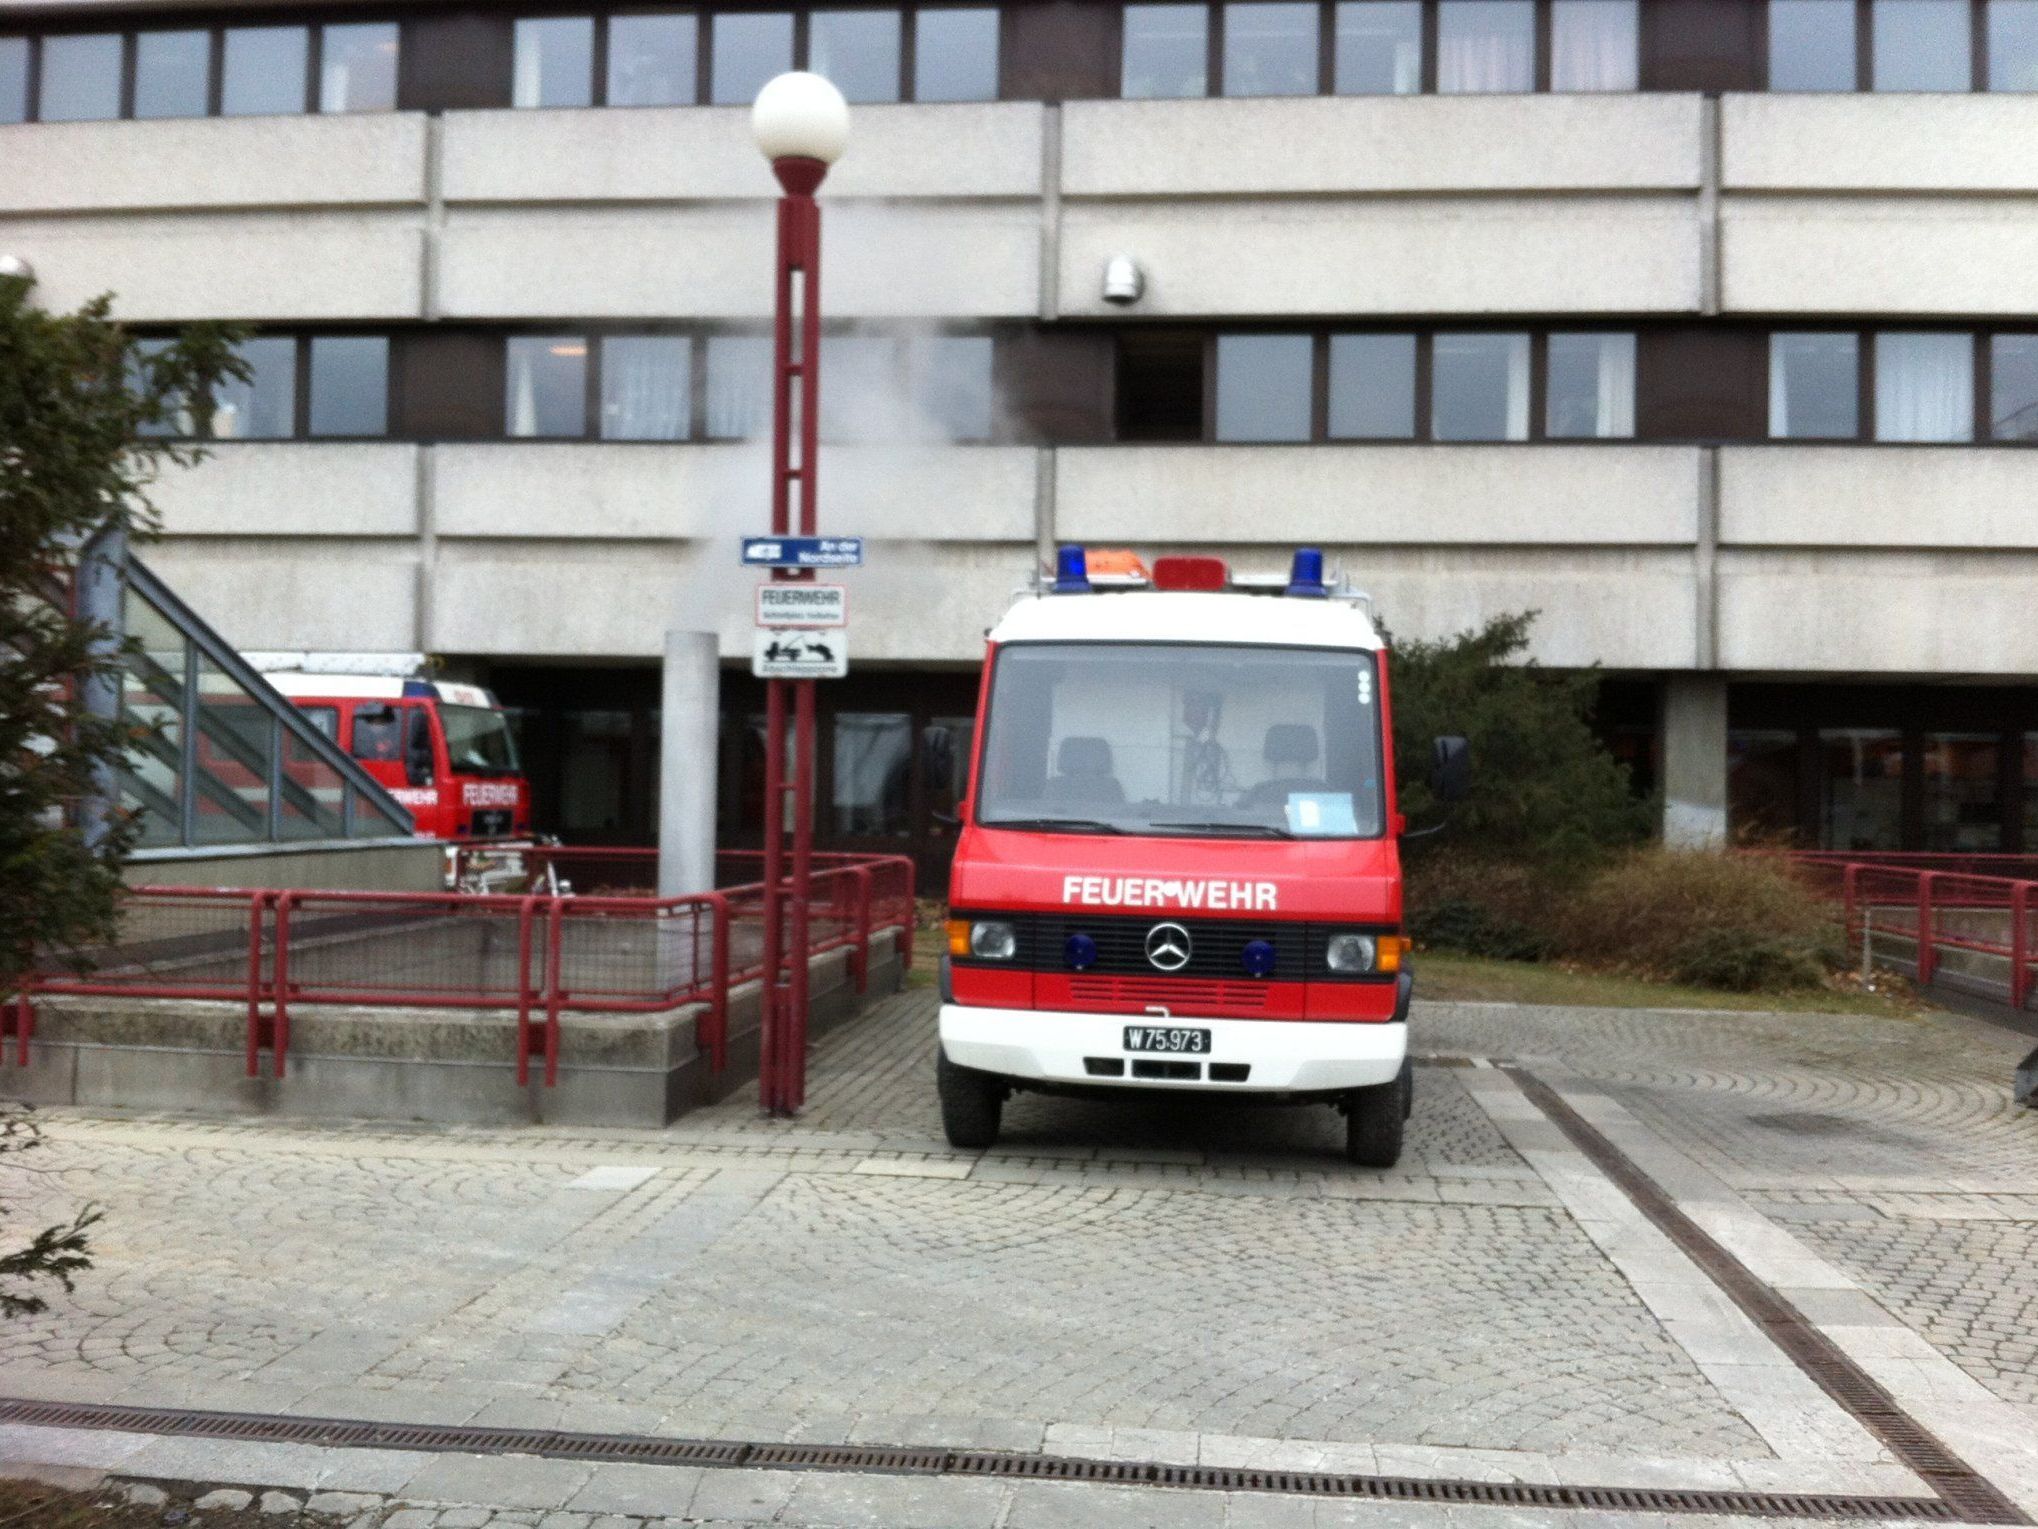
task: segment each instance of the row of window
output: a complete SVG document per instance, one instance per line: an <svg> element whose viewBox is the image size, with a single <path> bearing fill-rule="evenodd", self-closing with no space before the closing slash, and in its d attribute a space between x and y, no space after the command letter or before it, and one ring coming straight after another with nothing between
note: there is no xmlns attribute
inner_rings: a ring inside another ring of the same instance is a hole
<svg viewBox="0 0 2038 1529"><path fill-rule="evenodd" d="M1734 832L1766 836L1797 830L1822 847L1852 850L1918 849L1940 852L1996 852L2007 848L2009 814L2018 811L2026 844L2038 828L2038 733L1974 731L1909 734L1894 728L1841 727L1803 731L1781 728L1736 728L1728 734L1730 826ZM1906 810L1906 792L1914 793L1915 805ZM1915 831L1906 833L1906 816L1915 820Z"/></svg>

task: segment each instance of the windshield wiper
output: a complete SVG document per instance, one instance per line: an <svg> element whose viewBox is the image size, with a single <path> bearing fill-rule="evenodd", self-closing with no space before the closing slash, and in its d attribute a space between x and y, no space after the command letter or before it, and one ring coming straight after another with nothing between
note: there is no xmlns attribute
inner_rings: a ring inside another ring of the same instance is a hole
<svg viewBox="0 0 2038 1529"><path fill-rule="evenodd" d="M1256 837L1292 839L1298 837L1287 829L1268 824L1243 822L1156 822L1149 825L1152 829Z"/></svg>
<svg viewBox="0 0 2038 1529"><path fill-rule="evenodd" d="M1125 830L1119 826L1103 820L1079 818L1037 817L1009 819L982 819L982 826L1020 830L1049 831L1066 830L1071 831L1122 834Z"/></svg>

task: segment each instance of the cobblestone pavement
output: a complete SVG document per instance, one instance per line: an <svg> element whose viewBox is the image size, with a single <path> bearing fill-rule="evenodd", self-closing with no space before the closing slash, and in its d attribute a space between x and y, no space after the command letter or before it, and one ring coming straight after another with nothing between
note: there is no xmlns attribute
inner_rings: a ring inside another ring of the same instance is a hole
<svg viewBox="0 0 2038 1529"><path fill-rule="evenodd" d="M1459 1004L1418 1009L1418 1106L1402 1168L1385 1175L1347 1167L1332 1110L1223 1108L1178 1099L1107 1105L1021 1096L996 1152L959 1155L941 1142L931 1082L931 997L919 991L889 1001L818 1048L802 1120L764 1121L746 1094L660 1133L412 1128L50 1114L51 1141L8 1188L27 1221L95 1200L106 1208L94 1271L47 1315L0 1327L0 1393L37 1398L777 1441L918 1443L1149 1460L1510 1480L1914 1494L1924 1487L1785 1359L1492 1069L1462 1059L1521 1060L1552 1081L1640 1160L1707 1179L1703 1198L1757 1257L1785 1247L1778 1274L1861 1304L1832 1319L1886 1347L1927 1402L1969 1385L2014 1424L1977 1437L2038 1506L2038 1117L2008 1101L2017 1042L1966 1019L1615 1013ZM855 1506L874 1478L735 1472L662 1472L637 1516L819 1523L1521 1523L1507 1511L1302 1502L1282 1518L1269 1498L935 1479L916 1506ZM476 1502L582 1529L627 1503L574 1503L593 1478L561 1461L490 1459L449 1481L445 1457L415 1458L368 1484L390 1529L461 1529ZM138 1439L120 1471L252 1480L256 1458L189 1441ZM514 1468L545 1466L532 1504L498 1494ZM720 1505L745 1482L767 1486L768 1510ZM15 1458L58 1447L20 1429Z"/></svg>

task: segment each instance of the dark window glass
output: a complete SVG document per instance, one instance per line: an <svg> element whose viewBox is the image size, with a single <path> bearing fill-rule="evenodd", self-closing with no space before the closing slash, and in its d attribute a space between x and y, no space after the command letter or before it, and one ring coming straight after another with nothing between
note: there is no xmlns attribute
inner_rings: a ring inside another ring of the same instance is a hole
<svg viewBox="0 0 2038 1529"><path fill-rule="evenodd" d="M1201 4L1135 4L1124 7L1121 96L1130 99L1202 97L1208 93L1208 10Z"/></svg>
<svg viewBox="0 0 2038 1529"><path fill-rule="evenodd" d="M112 119L120 115L121 38L116 34L46 36L41 51L39 118L48 122Z"/></svg>
<svg viewBox="0 0 2038 1529"><path fill-rule="evenodd" d="M1551 90L1563 92L1630 92L1638 88L1638 0L1553 0L1551 19Z"/></svg>
<svg viewBox="0 0 2038 1529"><path fill-rule="evenodd" d="M301 114L306 108L306 79L308 64L308 32L304 27L229 28L225 34L221 110L226 116Z"/></svg>
<svg viewBox="0 0 2038 1529"><path fill-rule="evenodd" d="M1334 88L1338 94L1414 94L1421 89L1422 61L1421 0L1341 0L1335 9Z"/></svg>
<svg viewBox="0 0 2038 1529"><path fill-rule="evenodd" d="M1361 334L1330 337L1328 433L1334 439L1410 439L1415 434L1415 377L1416 343L1413 335Z"/></svg>
<svg viewBox="0 0 2038 1529"><path fill-rule="evenodd" d="M2001 440L2038 440L2038 335L2000 335L1991 340L1991 437ZM2032 820L2033 839L2038 839L2038 820Z"/></svg>
<svg viewBox="0 0 2038 1529"><path fill-rule="evenodd" d="M246 340L238 346L239 353L251 369L247 381L228 380L216 388L212 435L220 440L282 439L295 435L296 361L296 340L288 338L269 337Z"/></svg>
<svg viewBox="0 0 2038 1529"><path fill-rule="evenodd" d="M27 112L29 53L28 39L21 37L0 37L0 124L20 123L26 120Z"/></svg>
<svg viewBox="0 0 2038 1529"><path fill-rule="evenodd" d="M587 17L519 18L514 29L513 105L518 108L577 108L592 105L594 21Z"/></svg>
<svg viewBox="0 0 2038 1529"><path fill-rule="evenodd" d="M133 113L136 118L149 119L204 116L209 109L210 37L206 31L189 31L143 32L137 35Z"/></svg>
<svg viewBox="0 0 2038 1529"><path fill-rule="evenodd" d="M1872 19L1873 88L1878 91L1966 92L1973 87L1969 0L1873 0Z"/></svg>
<svg viewBox="0 0 2038 1529"><path fill-rule="evenodd" d="M1799 813L1799 746L1797 733L1785 730L1734 730L1728 734L1728 807L1730 835L1736 840L1773 837L1796 830Z"/></svg>
<svg viewBox="0 0 2038 1529"><path fill-rule="evenodd" d="M849 102L893 102L900 98L901 23L897 10L816 11L809 16L808 68L834 82Z"/></svg>
<svg viewBox="0 0 2038 1529"><path fill-rule="evenodd" d="M322 28L319 111L330 113L391 110L395 108L399 38L397 25L390 23L334 24Z"/></svg>
<svg viewBox="0 0 2038 1529"><path fill-rule="evenodd" d="M1769 435L1778 439L1854 438L1858 433L1858 338L1851 334L1815 333L1778 333L1771 336L1769 407Z"/></svg>
<svg viewBox="0 0 2038 1529"><path fill-rule="evenodd" d="M311 706L301 705L297 708L315 728L333 742L338 743L338 709L331 706Z"/></svg>
<svg viewBox="0 0 2038 1529"><path fill-rule="evenodd" d="M1311 437L1313 340L1309 335L1219 335L1217 342L1216 437L1219 441L1246 442L1306 441Z"/></svg>
<svg viewBox="0 0 2038 1529"><path fill-rule="evenodd" d="M1499 333L1445 333L1434 339L1432 378L1432 434L1438 441L1522 441L1528 439L1530 346L1527 334Z"/></svg>
<svg viewBox="0 0 2038 1529"><path fill-rule="evenodd" d="M1974 438L1973 340L1971 334L1891 332L1875 336L1875 437L1884 441L1963 442Z"/></svg>
<svg viewBox="0 0 2038 1529"><path fill-rule="evenodd" d="M387 433L387 400L389 365L389 340L381 336L319 336L310 340L309 427L312 436L381 436Z"/></svg>
<svg viewBox="0 0 2038 1529"><path fill-rule="evenodd" d="M1853 91L1856 87L1856 27L1854 0L1770 0L1768 12L1768 87L1773 91Z"/></svg>
<svg viewBox="0 0 2038 1529"><path fill-rule="evenodd" d="M1224 52L1223 93L1230 97L1312 95L1318 92L1319 8L1312 0L1249 0L1223 6Z"/></svg>
<svg viewBox="0 0 2038 1529"><path fill-rule="evenodd" d="M848 442L898 441L921 433L910 416L911 406L901 393L898 373L899 343L891 337L839 336L824 338L821 353L821 404L820 433L824 440Z"/></svg>
<svg viewBox="0 0 2038 1529"><path fill-rule="evenodd" d="M924 432L934 439L955 442L979 442L992 437L994 420L993 385L993 341L987 336L930 336L915 340L909 350L910 390Z"/></svg>
<svg viewBox="0 0 2038 1529"><path fill-rule="evenodd" d="M648 336L605 338L601 348L601 437L610 440L681 440L690 434L692 342L687 337Z"/></svg>
<svg viewBox="0 0 2038 1529"><path fill-rule="evenodd" d="M586 435L586 392L587 340L579 336L511 337L507 349L506 433L513 437L577 437Z"/></svg>
<svg viewBox="0 0 2038 1529"><path fill-rule="evenodd" d="M712 20L711 97L714 104L750 104L766 81L793 68L793 16L789 13L764 13L748 14L718 13Z"/></svg>
<svg viewBox="0 0 2038 1529"><path fill-rule="evenodd" d="M2003 819L2000 776L2001 742L1996 734L1926 734L1922 753L1924 850L1938 852L1990 853L2003 849Z"/></svg>
<svg viewBox="0 0 2038 1529"><path fill-rule="evenodd" d="M1445 93L1499 93L1531 91L1534 85L1535 51L1535 0L1440 0L1438 14L1438 91Z"/></svg>
<svg viewBox="0 0 2038 1529"><path fill-rule="evenodd" d="M370 762L396 762L402 759L402 710L393 706L364 703L356 707L352 721L350 751L355 759Z"/></svg>
<svg viewBox="0 0 2038 1529"><path fill-rule="evenodd" d="M1988 87L1992 91L2015 92L2038 91L2038 0L1989 0L1987 13Z"/></svg>
<svg viewBox="0 0 2038 1529"><path fill-rule="evenodd" d="M835 832L846 835L903 836L909 832L909 779L911 759L911 718L907 713L837 713L833 728L833 804Z"/></svg>
<svg viewBox="0 0 2038 1529"><path fill-rule="evenodd" d="M763 434L770 405L771 340L762 337L717 335L706 340L705 432L710 439L749 439Z"/></svg>
<svg viewBox="0 0 2038 1529"><path fill-rule="evenodd" d="M692 105L697 99L697 19L691 15L614 15L609 22L606 102L612 106Z"/></svg>
<svg viewBox="0 0 2038 1529"><path fill-rule="evenodd" d="M1899 732L1879 730L1841 729L1822 731L1818 736L1821 776L1821 848L1895 850L1901 846L1902 742Z"/></svg>
<svg viewBox="0 0 2038 1529"><path fill-rule="evenodd" d="M917 13L914 76L914 99L925 102L989 101L999 97L998 52L999 12L987 7L947 9L922 9Z"/></svg>
<svg viewBox="0 0 2038 1529"><path fill-rule="evenodd" d="M1559 334L1549 336L1546 433L1553 438L1631 438L1634 434L1636 336L1629 333Z"/></svg>

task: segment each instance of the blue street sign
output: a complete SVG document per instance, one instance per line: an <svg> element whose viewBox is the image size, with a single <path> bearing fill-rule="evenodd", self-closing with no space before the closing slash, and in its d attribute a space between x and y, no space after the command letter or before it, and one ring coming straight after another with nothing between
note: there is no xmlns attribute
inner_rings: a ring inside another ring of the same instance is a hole
<svg viewBox="0 0 2038 1529"><path fill-rule="evenodd" d="M861 566L863 562L863 543L861 537L747 537L743 539L741 560L744 566L794 569L810 569Z"/></svg>

